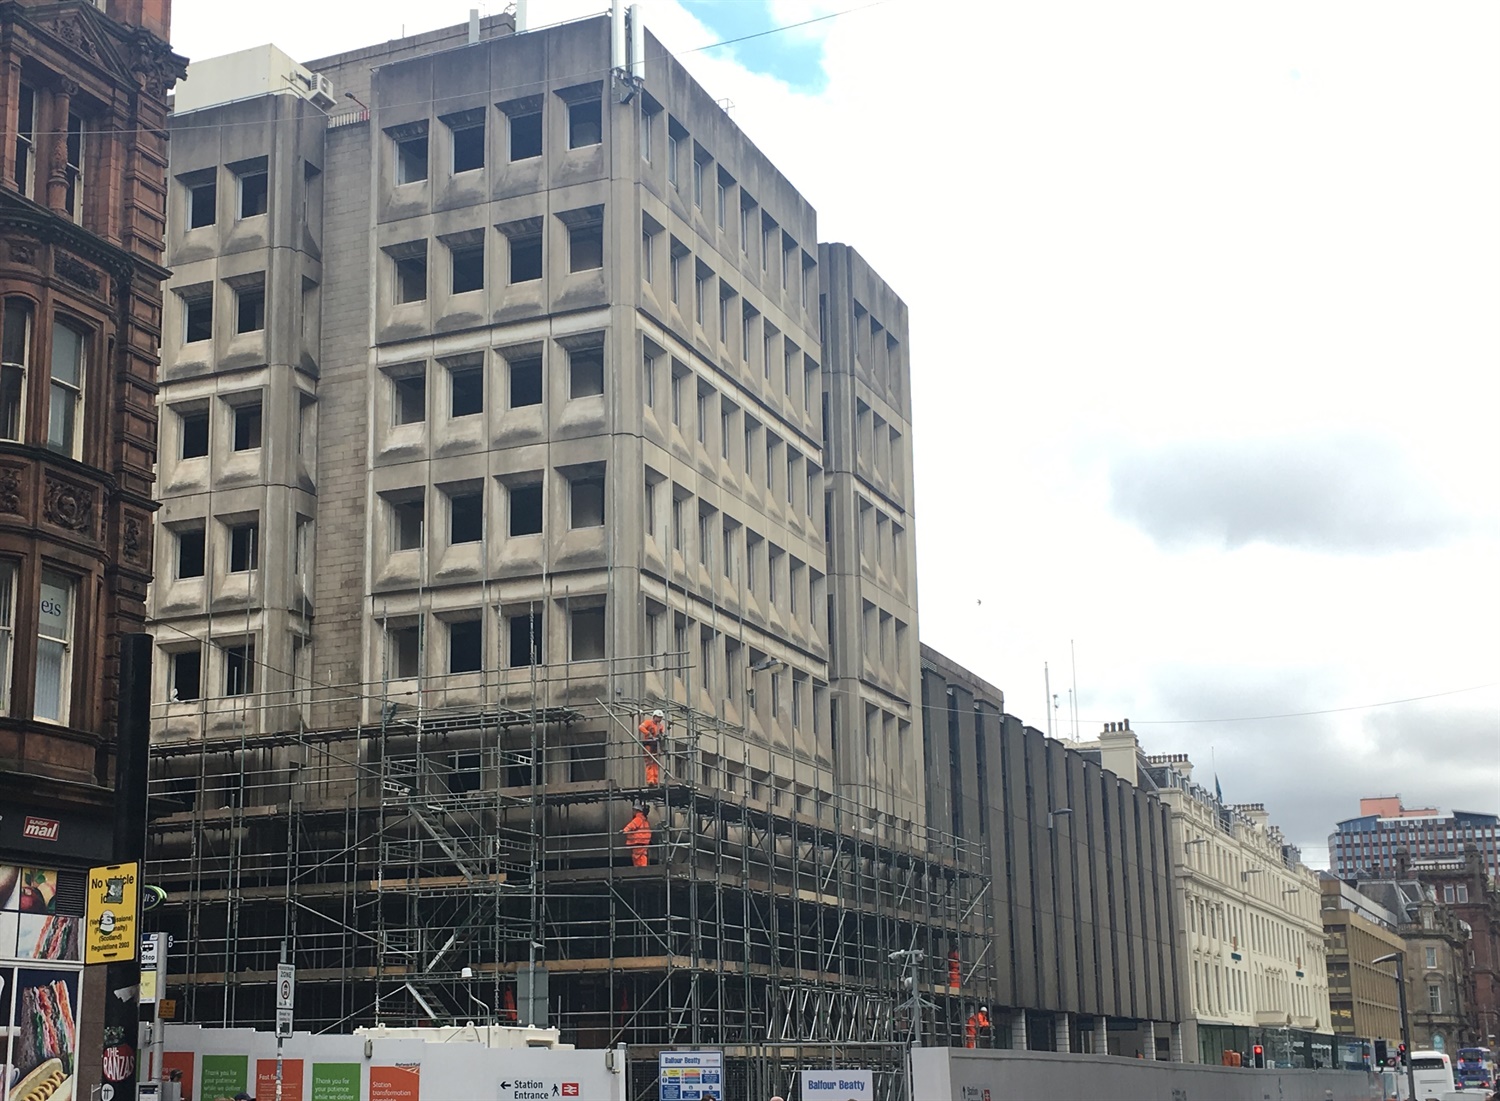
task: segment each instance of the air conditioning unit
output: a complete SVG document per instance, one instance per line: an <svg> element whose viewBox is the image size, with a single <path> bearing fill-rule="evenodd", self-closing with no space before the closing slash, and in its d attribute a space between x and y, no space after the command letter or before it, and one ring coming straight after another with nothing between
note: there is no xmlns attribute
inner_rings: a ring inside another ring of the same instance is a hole
<svg viewBox="0 0 1500 1101"><path fill-rule="evenodd" d="M337 103L332 82L328 77L322 74L313 74L309 95L310 101L315 105L326 110L332 108Z"/></svg>

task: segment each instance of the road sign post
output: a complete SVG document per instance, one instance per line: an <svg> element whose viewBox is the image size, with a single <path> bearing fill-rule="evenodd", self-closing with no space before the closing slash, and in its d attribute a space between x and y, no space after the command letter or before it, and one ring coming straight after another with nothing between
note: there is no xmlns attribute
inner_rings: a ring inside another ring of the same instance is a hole
<svg viewBox="0 0 1500 1101"><path fill-rule="evenodd" d="M283 1101L283 1041L291 1036L293 1025L293 1010L296 970L294 965L286 962L287 948L283 941L281 954L282 962L278 964L276 994L276 1038L277 1044L275 1101Z"/></svg>

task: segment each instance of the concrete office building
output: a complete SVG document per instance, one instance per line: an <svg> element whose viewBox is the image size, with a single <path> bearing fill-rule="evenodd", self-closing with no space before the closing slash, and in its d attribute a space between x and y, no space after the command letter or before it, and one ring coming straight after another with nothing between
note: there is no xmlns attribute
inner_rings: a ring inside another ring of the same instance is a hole
<svg viewBox="0 0 1500 1101"><path fill-rule="evenodd" d="M578 1043L651 1045L887 1042L918 1023L892 1009L911 967L889 953L925 945L928 1041L956 1038L988 989L989 961L960 988L944 984L939 941L984 934L984 854L929 823L922 789L906 307L850 247L818 243L815 211L651 35L601 18L517 34L508 15L300 65L270 46L195 65L174 114L163 382L154 783L177 807L154 826L154 875L172 890L173 985L190 1020L266 1023L282 940L299 966L299 1026L513 1014L550 1016ZM647 806L653 835L639 868L621 835L635 803ZM636 725L658 707L669 727L651 762Z"/></svg>
<svg viewBox="0 0 1500 1101"><path fill-rule="evenodd" d="M1488 876L1500 881L1500 815L1458 811L1444 815L1436 808L1405 808L1399 795L1360 799L1360 816L1340 821L1328 839L1332 872L1344 879L1392 877L1398 875L1396 855L1404 850L1414 860L1438 859L1457 860L1470 846L1479 852Z"/></svg>
<svg viewBox="0 0 1500 1101"><path fill-rule="evenodd" d="M980 1046L1100 1053L1182 1061L1181 1017L1185 999L1179 983L1178 942L1173 913L1168 808L1156 795L1006 713L1001 691L927 646L922 647L922 683L928 799L931 821L990 849L994 941L955 940L961 968L995 953L1000 962L991 1006L994 1035L975 1037Z"/></svg>
<svg viewBox="0 0 1500 1101"><path fill-rule="evenodd" d="M1375 965L1372 961L1394 953L1406 954L1406 945L1398 931L1400 921L1395 914L1329 873L1318 873L1321 896L1321 918L1327 938L1327 970L1332 1028L1341 1043L1346 1039L1386 1042L1388 1050L1401 1042L1402 1030L1394 964ZM1411 971L1407 968L1408 1004L1412 1004Z"/></svg>
<svg viewBox="0 0 1500 1101"><path fill-rule="evenodd" d="M101 1053L135 1028L136 1004L107 996L110 985L133 986L128 965L85 964L85 883L92 868L140 858L144 841L146 733L138 707L122 719L150 651L139 645L149 582L156 436L155 393L162 283L167 93L186 63L169 47L170 5L166 0L99 0L89 3L23 1L0 4L0 469L0 1069L0 1091L28 1094L54 1054L68 1061L67 1091L84 1098L106 1089L134 1092L134 1076L115 1061L112 1081L101 1081Z"/></svg>
<svg viewBox="0 0 1500 1101"><path fill-rule="evenodd" d="M1262 804L1229 805L1192 779L1193 763L1183 754L1146 756L1135 733L1126 721L1107 724L1096 740L1080 744L1080 751L1110 772L1153 793L1170 811L1174 901L1177 914L1178 957L1184 970L1182 986L1184 1046L1188 1059L1217 1063L1225 1050L1245 1052L1258 1042L1277 1063L1333 1066L1325 949L1317 879L1277 829Z"/></svg>

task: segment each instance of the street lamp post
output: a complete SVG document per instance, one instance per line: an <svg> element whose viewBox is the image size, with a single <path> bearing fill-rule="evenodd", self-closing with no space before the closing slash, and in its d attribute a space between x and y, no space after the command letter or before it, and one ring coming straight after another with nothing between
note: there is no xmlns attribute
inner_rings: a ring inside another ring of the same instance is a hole
<svg viewBox="0 0 1500 1101"><path fill-rule="evenodd" d="M1398 991L1398 1004L1403 1045L1405 1049L1406 1057L1409 1097L1415 1099L1413 1056L1410 1034L1404 976L1404 953L1392 953L1377 958L1371 961L1373 966L1389 962L1395 962L1395 974Z"/></svg>

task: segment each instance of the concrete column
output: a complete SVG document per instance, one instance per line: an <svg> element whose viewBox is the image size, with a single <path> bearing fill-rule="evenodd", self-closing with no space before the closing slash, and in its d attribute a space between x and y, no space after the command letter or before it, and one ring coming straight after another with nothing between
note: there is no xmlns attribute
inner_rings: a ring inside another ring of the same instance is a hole
<svg viewBox="0 0 1500 1101"><path fill-rule="evenodd" d="M1155 1061L1155 1022L1145 1021L1138 1025L1137 1040L1143 1059Z"/></svg>
<svg viewBox="0 0 1500 1101"><path fill-rule="evenodd" d="M1010 1018L1010 1047L1014 1050L1027 1050L1028 1046L1027 1042L1026 1019L1024 1010L1017 1010Z"/></svg>
<svg viewBox="0 0 1500 1101"><path fill-rule="evenodd" d="M1184 1049L1184 1030L1181 1023L1173 1023L1169 1025L1171 1041L1170 1053L1171 1061L1181 1063L1186 1061Z"/></svg>
<svg viewBox="0 0 1500 1101"><path fill-rule="evenodd" d="M1071 1015L1067 1012L1056 1014L1054 1027L1056 1039L1056 1051L1061 1052L1071 1052Z"/></svg>
<svg viewBox="0 0 1500 1101"><path fill-rule="evenodd" d="M1093 1049L1096 1054L1109 1054L1107 1018L1101 1015L1094 1017L1093 1038Z"/></svg>

